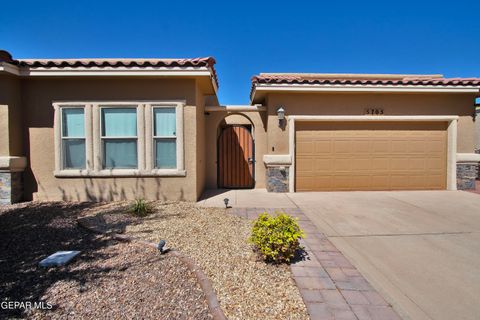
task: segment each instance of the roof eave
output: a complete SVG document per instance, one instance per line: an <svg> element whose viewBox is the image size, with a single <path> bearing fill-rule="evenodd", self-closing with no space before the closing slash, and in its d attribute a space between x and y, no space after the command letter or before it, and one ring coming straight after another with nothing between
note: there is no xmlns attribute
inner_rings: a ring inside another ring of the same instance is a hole
<svg viewBox="0 0 480 320"><path fill-rule="evenodd" d="M217 93L218 87L214 69L208 66L196 67L70 67L72 68L64 67L21 67L5 62L0 62L0 72L4 72L23 77L105 77L193 77L208 77L214 92Z"/></svg>
<svg viewBox="0 0 480 320"><path fill-rule="evenodd" d="M312 84L272 84L254 83L252 87L250 98L252 104L257 103L261 103L264 94L270 92L347 92L359 93L364 92L387 93L463 93L480 94L480 86L445 85L360 85Z"/></svg>
<svg viewBox="0 0 480 320"><path fill-rule="evenodd" d="M0 61L0 72L2 73L6 73L16 75L20 75L20 69L16 66L9 63Z"/></svg>

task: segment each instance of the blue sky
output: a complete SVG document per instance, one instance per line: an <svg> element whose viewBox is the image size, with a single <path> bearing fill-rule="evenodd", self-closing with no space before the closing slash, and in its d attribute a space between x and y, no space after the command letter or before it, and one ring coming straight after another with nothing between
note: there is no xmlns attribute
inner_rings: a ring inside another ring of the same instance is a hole
<svg viewBox="0 0 480 320"><path fill-rule="evenodd" d="M441 73L447 76L480 77L480 1L292 1L158 1L4 1L0 14L0 47L9 51L17 58L160 57L159 58L212 56L216 58L220 84L219 97L222 104L247 104L251 77L261 72L385 73Z"/></svg>

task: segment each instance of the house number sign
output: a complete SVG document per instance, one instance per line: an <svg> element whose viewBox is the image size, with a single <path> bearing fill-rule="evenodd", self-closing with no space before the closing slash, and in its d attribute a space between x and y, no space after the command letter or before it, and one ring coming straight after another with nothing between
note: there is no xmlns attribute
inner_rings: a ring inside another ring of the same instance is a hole
<svg viewBox="0 0 480 320"><path fill-rule="evenodd" d="M368 115L383 115L384 113L384 112L383 108L366 108L365 110L365 114Z"/></svg>

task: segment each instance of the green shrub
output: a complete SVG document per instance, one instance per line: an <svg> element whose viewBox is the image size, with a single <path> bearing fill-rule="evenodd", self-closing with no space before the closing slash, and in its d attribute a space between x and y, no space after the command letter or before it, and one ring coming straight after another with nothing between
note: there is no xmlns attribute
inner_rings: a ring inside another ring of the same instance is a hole
<svg viewBox="0 0 480 320"><path fill-rule="evenodd" d="M151 205L148 202L143 199L135 199L132 204L130 210L134 216L144 217L151 213L152 213L153 209Z"/></svg>
<svg viewBox="0 0 480 320"><path fill-rule="evenodd" d="M251 235L249 241L254 244L256 248L262 255L266 261L274 262L278 263L283 262L289 262L294 257L296 250L300 248L299 239L304 237L304 232L300 228L296 219L282 212L276 214L276 216L272 216L265 212L254 221Z"/></svg>

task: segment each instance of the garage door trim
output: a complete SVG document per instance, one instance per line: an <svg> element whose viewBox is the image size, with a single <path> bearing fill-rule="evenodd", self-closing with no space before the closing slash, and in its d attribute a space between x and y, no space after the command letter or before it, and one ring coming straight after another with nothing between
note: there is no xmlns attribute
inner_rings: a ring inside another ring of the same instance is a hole
<svg viewBox="0 0 480 320"><path fill-rule="evenodd" d="M295 192L295 131L296 133L295 122L300 121L350 121L383 121L396 122L403 121L407 122L422 121L435 121L448 122L447 133L447 190L456 190L456 158L457 122L459 117L454 115L450 116L308 116L294 115L292 116L288 116L289 134L289 147L292 163L289 180L289 192Z"/></svg>

